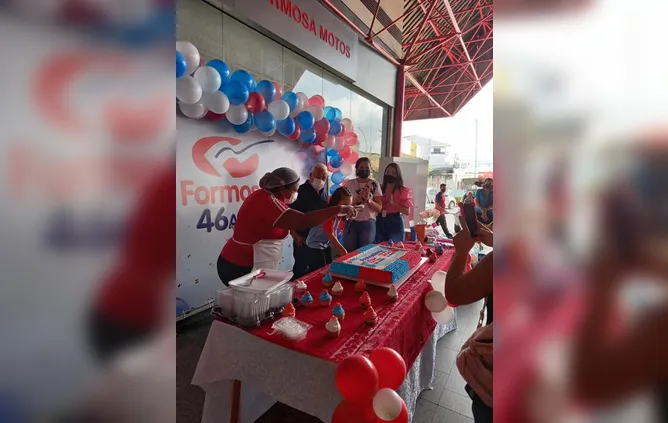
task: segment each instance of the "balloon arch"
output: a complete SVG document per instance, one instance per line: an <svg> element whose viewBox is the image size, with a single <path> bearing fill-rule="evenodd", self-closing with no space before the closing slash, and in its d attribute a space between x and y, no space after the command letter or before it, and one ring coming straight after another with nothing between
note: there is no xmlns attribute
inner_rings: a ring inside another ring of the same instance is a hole
<svg viewBox="0 0 668 423"><path fill-rule="evenodd" d="M203 66L198 49L191 43L186 41L176 41L176 92L179 108L185 116L195 119L203 118L214 121L227 121L237 133L244 134L256 130L267 136L273 136L276 132L290 140L298 142L300 146L311 151L313 155L327 162L333 184L330 188L330 193L334 192L354 170L353 166L360 155L352 149L358 142L358 137L354 130L353 122L348 118L343 118L341 110L334 107L326 106L325 99L319 95L308 97L302 92L282 92L280 84L274 81L262 80L256 83L251 74L244 70L237 70L231 74L229 66L222 60L212 59Z"/></svg>

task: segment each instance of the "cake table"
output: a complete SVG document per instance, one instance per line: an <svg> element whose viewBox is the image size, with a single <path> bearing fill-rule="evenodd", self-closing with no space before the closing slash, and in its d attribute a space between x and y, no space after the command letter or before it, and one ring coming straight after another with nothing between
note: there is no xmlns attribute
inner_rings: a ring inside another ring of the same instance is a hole
<svg viewBox="0 0 668 423"><path fill-rule="evenodd" d="M367 289L378 316L377 324L373 327L365 326L358 301L359 295L354 292L353 282L343 280L344 291L342 297L335 297L331 307L297 307L296 318L313 325L306 338L298 343L288 341L277 335L270 335L272 322L266 322L253 330L243 330L224 321L214 321L211 328L192 381L206 391L202 422L251 423L264 414L277 400L319 418L325 423L329 423L334 409L342 399L335 386L334 377L337 364L351 354L367 354L380 347L391 347L403 356L409 370L407 377L398 392L406 402L412 417L418 394L431 385L436 358L436 341L447 332L456 329L456 320L445 326L437 326L424 306L424 297L431 289L428 281L437 270L447 269L453 254L450 249L434 263L423 264L398 290L399 298L396 303L386 302L387 289L369 285ZM340 336L336 338L329 337L324 326L331 315L331 309L338 301L346 309ZM322 270L317 270L303 278L314 296L322 290Z"/></svg>

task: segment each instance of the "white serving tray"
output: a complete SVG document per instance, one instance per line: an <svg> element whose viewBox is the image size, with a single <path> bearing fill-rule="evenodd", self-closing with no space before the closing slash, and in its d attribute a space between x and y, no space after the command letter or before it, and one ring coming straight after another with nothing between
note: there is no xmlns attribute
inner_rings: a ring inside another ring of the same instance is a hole
<svg viewBox="0 0 668 423"><path fill-rule="evenodd" d="M367 280L364 280L366 284L374 285L384 287L389 289L393 284L397 289L405 282L421 267L428 261L429 258L423 257L418 265L412 269L410 269L408 273L395 283L392 284L376 282ZM347 280L357 281L360 278L355 278L348 276L341 275L331 272L332 276L334 277ZM329 269L327 272L323 272L323 274L329 272Z"/></svg>
<svg viewBox="0 0 668 423"><path fill-rule="evenodd" d="M235 289L242 291L260 294L268 294L276 290L290 281L293 275L293 271L286 271L267 269L255 269L248 274L229 282L229 285ZM250 279L263 271L267 274L262 278L254 280L252 284L248 286L244 286Z"/></svg>

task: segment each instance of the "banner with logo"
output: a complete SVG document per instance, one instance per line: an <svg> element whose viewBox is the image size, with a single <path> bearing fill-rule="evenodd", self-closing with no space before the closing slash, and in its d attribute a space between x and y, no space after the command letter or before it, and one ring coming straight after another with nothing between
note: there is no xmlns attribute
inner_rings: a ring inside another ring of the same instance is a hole
<svg viewBox="0 0 668 423"><path fill-rule="evenodd" d="M299 172L304 179L308 177L309 162L304 151L300 149L295 141L291 141L279 135L268 137L257 131L239 134L228 125L177 116L177 291L177 295L192 309L212 303L217 290L223 287L217 273L216 262L223 246L231 237L239 208L250 193L258 189L259 180L266 173L280 167L289 167ZM292 239L285 240L281 269L291 269L293 264L292 249Z"/></svg>

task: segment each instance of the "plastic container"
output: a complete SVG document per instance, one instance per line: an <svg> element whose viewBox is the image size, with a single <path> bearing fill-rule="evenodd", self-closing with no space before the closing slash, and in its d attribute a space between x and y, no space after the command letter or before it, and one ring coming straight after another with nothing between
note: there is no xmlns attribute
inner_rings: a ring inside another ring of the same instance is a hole
<svg viewBox="0 0 668 423"><path fill-rule="evenodd" d="M225 316L227 316L230 318L234 318L234 291L227 287L217 290L216 301L216 305L220 308L220 312Z"/></svg>

